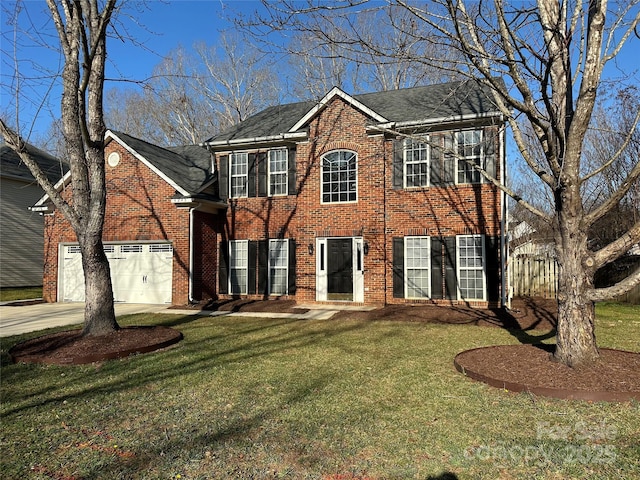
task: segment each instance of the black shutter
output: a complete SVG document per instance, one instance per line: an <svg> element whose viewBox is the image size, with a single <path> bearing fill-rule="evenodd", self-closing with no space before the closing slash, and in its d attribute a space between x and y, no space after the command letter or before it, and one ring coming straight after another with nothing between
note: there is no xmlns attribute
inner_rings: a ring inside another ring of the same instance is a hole
<svg viewBox="0 0 640 480"><path fill-rule="evenodd" d="M229 241L221 241L219 249L219 271L218 275L219 279L219 294L228 294L229 289L228 288L229 262Z"/></svg>
<svg viewBox="0 0 640 480"><path fill-rule="evenodd" d="M501 285L500 270L500 237L486 236L485 239L485 267L487 286L487 297L488 301L499 301L500 299Z"/></svg>
<svg viewBox="0 0 640 480"><path fill-rule="evenodd" d="M445 281L444 288L445 286L444 298L452 300L457 299L457 282L456 259L456 237L443 237L444 249L444 263L445 269L444 273Z"/></svg>
<svg viewBox="0 0 640 480"><path fill-rule="evenodd" d="M296 151L293 147L288 150L288 195L297 195L296 172Z"/></svg>
<svg viewBox="0 0 640 480"><path fill-rule="evenodd" d="M218 181L219 195L222 200L227 200L229 197L229 155L221 155L219 158Z"/></svg>
<svg viewBox="0 0 640 480"><path fill-rule="evenodd" d="M296 291L296 244L294 239L289 239L288 263L288 295L295 295Z"/></svg>
<svg viewBox="0 0 640 480"><path fill-rule="evenodd" d="M435 134L430 137L430 185L441 185L443 182L443 153L442 149L443 145L443 138L442 134Z"/></svg>
<svg viewBox="0 0 640 480"><path fill-rule="evenodd" d="M258 243L257 263L258 275L258 293L265 296L269 295L269 284L268 280L269 270L269 240L260 240Z"/></svg>
<svg viewBox="0 0 640 480"><path fill-rule="evenodd" d="M402 189L404 185L403 173L404 151L404 141L400 139L397 139L393 141L392 181L394 189Z"/></svg>
<svg viewBox="0 0 640 480"><path fill-rule="evenodd" d="M392 241L393 259L393 298L404 298L404 237L394 237Z"/></svg>
<svg viewBox="0 0 640 480"><path fill-rule="evenodd" d="M484 166L485 170L491 177L496 178L497 170L496 165L497 161L496 148L497 133L495 128L489 127L484 130L484 148L485 164Z"/></svg>
<svg viewBox="0 0 640 480"><path fill-rule="evenodd" d="M257 166L257 197L266 197L268 194L268 181L267 177L268 161L268 157L266 153L262 152L257 154L256 160Z"/></svg>
<svg viewBox="0 0 640 480"><path fill-rule="evenodd" d="M443 159L442 184L450 185L455 183L456 167L457 162L456 153L454 150L455 145L454 138L455 132L448 132L444 136Z"/></svg>
<svg viewBox="0 0 640 480"><path fill-rule="evenodd" d="M256 179L257 175L256 162L256 153L248 153L248 164L247 187L247 197L256 197Z"/></svg>
<svg viewBox="0 0 640 480"><path fill-rule="evenodd" d="M443 293L443 240L439 237L431 237L431 247L430 251L431 257L431 299L440 299L444 298Z"/></svg>
<svg viewBox="0 0 640 480"><path fill-rule="evenodd" d="M248 282L247 292L249 295L256 294L257 268L257 258L258 242L249 240L248 243L248 275L247 284Z"/></svg>

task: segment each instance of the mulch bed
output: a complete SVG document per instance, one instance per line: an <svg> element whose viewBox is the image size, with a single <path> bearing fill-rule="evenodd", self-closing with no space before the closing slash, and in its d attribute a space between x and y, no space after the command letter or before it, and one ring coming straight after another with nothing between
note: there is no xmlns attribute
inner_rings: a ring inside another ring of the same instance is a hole
<svg viewBox="0 0 640 480"><path fill-rule="evenodd" d="M457 355L453 363L457 370L473 379L486 383L491 386L515 392L529 392L535 395L565 399L615 402L619 401L640 400L640 353L608 349L600 349L600 359L594 364L578 368L571 368L551 360L552 349L547 345L523 345L501 345L468 350Z"/></svg>
<svg viewBox="0 0 640 480"><path fill-rule="evenodd" d="M155 351L177 343L183 338L180 332L171 328L159 326L152 327L127 327L110 334L95 336L82 336L80 329L55 333L34 338L18 344L10 349L9 353L14 363L39 363L64 365L77 364L84 364L120 358Z"/></svg>
<svg viewBox="0 0 640 480"><path fill-rule="evenodd" d="M430 304L392 305L369 311L339 311L331 320L338 321L345 319L487 326L507 329L524 344L482 348L463 352L454 359L456 368L472 378L494 386L512 391L526 391L538 395L599 401L624 401L634 398L640 400L640 353L601 349L601 360L588 368L572 369L550 360L550 345L531 345L531 340L554 337L557 315L556 301L537 298L515 298L511 309L481 309L464 306L438 306ZM103 337L80 337L80 329L42 336L17 345L9 351L14 361L66 364L88 363L157 350L178 342L182 337L181 333L166 327L137 327L122 329L111 335ZM296 308L295 301L281 300L274 301L232 300L175 307L181 309L206 310L236 312L260 312L303 313L307 310ZM527 331L536 330L536 336L529 337Z"/></svg>

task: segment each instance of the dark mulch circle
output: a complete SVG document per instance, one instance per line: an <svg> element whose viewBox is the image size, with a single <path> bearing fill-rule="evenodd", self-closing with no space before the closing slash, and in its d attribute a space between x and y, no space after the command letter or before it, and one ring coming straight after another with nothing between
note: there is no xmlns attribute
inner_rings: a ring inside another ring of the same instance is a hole
<svg viewBox="0 0 640 480"><path fill-rule="evenodd" d="M483 382L491 386L515 392L529 392L536 395L565 399L617 402L634 400L640 400L640 353L608 349L600 349L600 359L594 364L578 368L571 368L550 359L553 346L521 344L484 347L470 350L458 354L454 361L456 369L472 379Z"/></svg>
<svg viewBox="0 0 640 480"><path fill-rule="evenodd" d="M82 336L80 330L65 331L41 336L19 343L10 349L9 353L14 363L39 363L65 365L90 363L126 357L132 355L152 352L172 345L180 341L183 337L179 331L167 327L157 326L151 327L132 327L122 328L110 334L95 336Z"/></svg>

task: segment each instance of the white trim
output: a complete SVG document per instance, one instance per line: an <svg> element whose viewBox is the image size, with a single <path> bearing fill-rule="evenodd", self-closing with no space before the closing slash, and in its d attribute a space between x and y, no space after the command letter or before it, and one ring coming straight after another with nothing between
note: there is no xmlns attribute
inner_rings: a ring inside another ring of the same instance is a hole
<svg viewBox="0 0 640 480"><path fill-rule="evenodd" d="M399 122L391 122L381 123L377 125L371 125L367 127L367 130L385 131L392 130L398 130L404 128L423 126L427 126L437 124L457 123L467 121L484 119L503 116L500 112L495 111L478 114L469 114L449 116L445 117L429 118L418 120Z"/></svg>
<svg viewBox="0 0 640 480"><path fill-rule="evenodd" d="M307 139L308 135L307 131L297 132L285 133L260 137L244 138L228 140L221 140L210 142L204 142L200 144L200 146L221 147L226 146L233 147L237 147L259 143L278 142L289 140Z"/></svg>
<svg viewBox="0 0 640 480"><path fill-rule="evenodd" d="M356 99L337 87L333 87L321 100L298 121L288 132L295 132L299 130L318 113L322 110L336 97L340 97L355 108L359 110L381 123L389 121L386 118L380 115Z"/></svg>

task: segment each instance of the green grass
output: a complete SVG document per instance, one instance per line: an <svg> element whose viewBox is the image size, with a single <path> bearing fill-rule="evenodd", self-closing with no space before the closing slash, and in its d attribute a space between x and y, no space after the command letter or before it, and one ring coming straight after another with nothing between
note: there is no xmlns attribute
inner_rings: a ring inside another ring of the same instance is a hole
<svg viewBox="0 0 640 480"><path fill-rule="evenodd" d="M0 301L26 300L29 299L42 298L42 287L20 287L18 288L8 287L6 288L0 288Z"/></svg>
<svg viewBox="0 0 640 480"><path fill-rule="evenodd" d="M487 345L518 343L513 335L498 328L389 322L264 320L233 317L203 318L166 315L137 315L119 319L123 325L164 324L182 330L185 340L166 351L92 365L71 367L6 364L7 348L28 336L2 339L1 442L0 470L4 478L59 479L252 479L275 478L298 479L495 479L640 478L640 404L634 403L610 404L554 400L503 391L470 380L455 371L451 361L460 350ZM637 307L606 305L598 307L600 345L637 351L640 332Z"/></svg>

